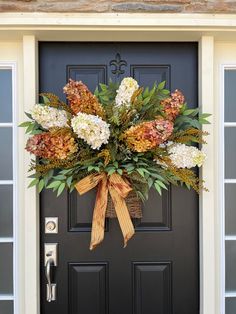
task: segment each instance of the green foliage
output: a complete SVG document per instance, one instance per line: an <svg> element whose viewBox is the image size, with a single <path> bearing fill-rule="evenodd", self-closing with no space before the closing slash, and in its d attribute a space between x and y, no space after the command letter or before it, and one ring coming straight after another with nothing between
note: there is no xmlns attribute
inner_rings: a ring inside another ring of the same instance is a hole
<svg viewBox="0 0 236 314"><path fill-rule="evenodd" d="M71 192L73 191L77 182L88 175L97 173L106 172L108 176L116 173L128 180L139 198L143 201L148 200L148 194L150 189L154 189L161 195L163 190L168 189L168 184L179 185L184 185L188 188L193 188L198 191L201 184L193 170L185 169L178 169L169 163L167 148L157 147L153 150L142 153L132 151L123 140L121 135L129 128L145 121L151 121L160 116L167 120L166 114L163 109L162 101L171 96L170 91L165 88L165 82L155 83L152 87L140 88L134 93L129 104L119 107L115 106L115 98L119 84L110 81L108 85L100 84L94 93L105 110L105 119L110 125L110 133L109 143L102 146L99 151L93 149L82 140L77 138L75 134L74 135L79 148L78 152L69 158L62 160L50 160L38 159L31 162L31 170L35 171L34 175L30 175L31 181L28 187L37 187L38 192L41 192L44 188L51 189L60 196L66 188ZM208 119L210 114L202 113L197 109L192 109L188 108L187 104L183 104L180 113L174 121L174 131L169 140L176 142L188 144L197 143L204 143L203 136L208 134L201 131L201 125L209 123ZM70 107L59 99L56 95L49 93L40 94L43 104L49 106L67 111L70 125L70 119L74 114ZM33 120L30 113L25 113L29 120L18 125L25 128L27 134L32 135L39 134L46 131L37 122ZM107 154L100 154L103 150Z"/></svg>

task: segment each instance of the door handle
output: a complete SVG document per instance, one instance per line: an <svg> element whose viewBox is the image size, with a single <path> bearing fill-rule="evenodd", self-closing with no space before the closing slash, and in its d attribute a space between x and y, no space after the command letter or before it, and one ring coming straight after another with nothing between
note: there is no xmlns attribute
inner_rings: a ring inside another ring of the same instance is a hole
<svg viewBox="0 0 236 314"><path fill-rule="evenodd" d="M45 246L45 275L47 283L46 286L47 292L46 297L48 302L51 302L56 300L56 283L52 283L52 267L53 269L56 265L57 267L57 243L46 243Z"/></svg>
<svg viewBox="0 0 236 314"><path fill-rule="evenodd" d="M56 299L56 284L53 284L51 281L51 267L54 266L54 262L53 259L48 259L47 263L46 261L46 266L45 273L47 281L47 300L48 302L55 301Z"/></svg>

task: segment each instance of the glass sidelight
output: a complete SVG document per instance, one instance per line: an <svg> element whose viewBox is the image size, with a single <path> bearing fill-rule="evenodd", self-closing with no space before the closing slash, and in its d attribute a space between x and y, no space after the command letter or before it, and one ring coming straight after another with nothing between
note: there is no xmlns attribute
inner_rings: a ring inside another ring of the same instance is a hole
<svg viewBox="0 0 236 314"><path fill-rule="evenodd" d="M14 314L15 293L14 282L14 258L15 246L14 223L14 215L16 211L16 165L13 157L14 151L16 148L16 137L14 136L16 126L14 114L15 105L14 102L14 92L15 64L0 63L0 143L0 201L1 199L0 206L0 314Z"/></svg>
<svg viewBox="0 0 236 314"><path fill-rule="evenodd" d="M236 155L236 100L235 96L236 76L236 68L226 67L224 69L224 148L224 192L225 238L225 314L236 314L236 274L235 270L236 260L236 169L235 165Z"/></svg>

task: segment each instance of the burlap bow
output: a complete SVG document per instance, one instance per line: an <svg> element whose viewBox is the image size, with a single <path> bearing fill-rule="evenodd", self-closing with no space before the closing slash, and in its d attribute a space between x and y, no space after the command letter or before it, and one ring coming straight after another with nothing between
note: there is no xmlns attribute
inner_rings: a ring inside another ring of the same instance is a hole
<svg viewBox="0 0 236 314"><path fill-rule="evenodd" d="M118 174L115 173L109 176L105 172L98 174L93 174L89 175L78 182L75 186L80 195L84 194L98 185L98 187L95 204L93 215L91 238L90 250L93 250L97 245L103 241L104 237L104 233L105 217L108 199L108 192L110 193L114 206L116 213L122 232L124 239L124 248L127 244L128 240L132 237L134 233L134 229L125 200L128 194L132 189L128 183Z"/></svg>

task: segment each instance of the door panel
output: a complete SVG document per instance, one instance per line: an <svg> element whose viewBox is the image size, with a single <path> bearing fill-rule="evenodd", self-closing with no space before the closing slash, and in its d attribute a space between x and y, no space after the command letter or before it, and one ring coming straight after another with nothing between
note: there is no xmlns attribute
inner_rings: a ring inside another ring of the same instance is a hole
<svg viewBox="0 0 236 314"><path fill-rule="evenodd" d="M129 242L127 248L122 249L123 239L116 219L106 219L105 238L102 244L93 251L89 251L91 223L96 191L91 191L81 197L75 191L69 195L66 191L58 198L50 191L46 190L41 193L40 200L41 232L41 314L48 314L124 314L199 314L199 284L198 280L199 270L198 241L198 198L195 192L172 186L161 198L154 190L150 192L149 200L143 206L143 219L133 219L136 231L135 235ZM40 43L39 51L40 61L40 92L53 92L65 100L62 88L69 78L84 81L93 92L98 83L107 83L110 78L114 81L119 81L126 76L132 76L137 79L140 85L152 86L155 81L158 83L165 80L169 89L173 90L177 88L183 91L189 104L193 107L197 107L197 44L193 43L71 43ZM58 243L59 253L58 265L55 269L54 279L57 284L57 300L50 303L46 302L46 283L44 273L44 243ZM45 217L59 217L59 234L44 234L44 221Z"/></svg>

